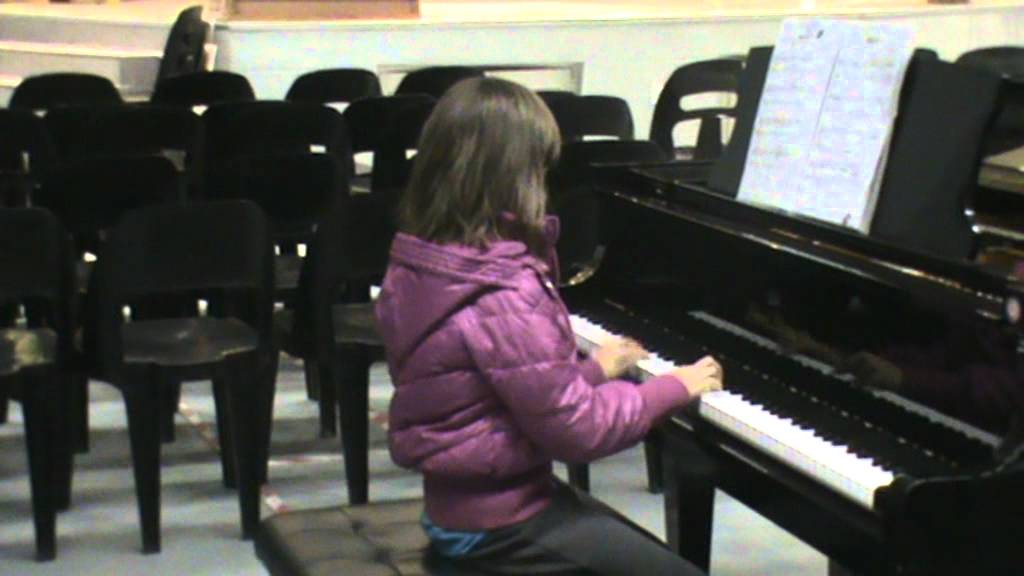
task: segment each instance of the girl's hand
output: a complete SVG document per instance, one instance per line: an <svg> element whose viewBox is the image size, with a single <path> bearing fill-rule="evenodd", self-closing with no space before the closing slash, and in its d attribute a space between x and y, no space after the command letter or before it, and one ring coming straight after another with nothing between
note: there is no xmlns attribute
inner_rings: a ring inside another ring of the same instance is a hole
<svg viewBox="0 0 1024 576"><path fill-rule="evenodd" d="M721 365L711 356L705 356L693 364L681 366L670 373L681 380L690 393L691 398L695 398L706 392L723 389L723 373Z"/></svg>
<svg viewBox="0 0 1024 576"><path fill-rule="evenodd" d="M632 339L619 338L607 342L602 346L591 353L591 357L599 363L606 377L610 379L619 377L635 365L640 360L648 356L648 352Z"/></svg>

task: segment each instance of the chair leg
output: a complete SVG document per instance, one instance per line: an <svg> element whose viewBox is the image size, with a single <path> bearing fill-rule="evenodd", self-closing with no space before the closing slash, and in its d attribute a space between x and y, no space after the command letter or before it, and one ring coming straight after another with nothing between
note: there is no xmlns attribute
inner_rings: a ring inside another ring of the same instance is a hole
<svg viewBox="0 0 1024 576"><path fill-rule="evenodd" d="M313 401L318 401L320 398L320 389L319 372L316 367L315 361L309 358L304 358L303 363L306 387L307 395L307 399Z"/></svg>
<svg viewBox="0 0 1024 576"><path fill-rule="evenodd" d="M0 424L4 424L8 422L8 417L9 397L7 391L0 391Z"/></svg>
<svg viewBox="0 0 1024 576"><path fill-rule="evenodd" d="M161 387L162 412L161 417L161 441L164 443L170 443L175 441L175 418L180 404L182 383L179 381L175 381L166 386Z"/></svg>
<svg viewBox="0 0 1024 576"><path fill-rule="evenodd" d="M259 399L259 412L260 418L258 422L259 446L260 450L257 456L258 462L258 479L260 485L266 484L269 477L269 460L272 440L274 400L276 392L276 381L279 368L280 354L274 351L270 356L265 367L263 387Z"/></svg>
<svg viewBox="0 0 1024 576"><path fill-rule="evenodd" d="M56 556L56 506L54 490L52 421L57 415L52 408L53 394L51 378L26 378L23 402L33 515L35 530L37 560L53 560Z"/></svg>
<svg viewBox="0 0 1024 576"><path fill-rule="evenodd" d="M334 437L337 433L337 423L338 419L336 386L332 385L332 378L329 371L326 371L321 367L317 372L316 378L318 383L319 391L319 407L320 437L325 438Z"/></svg>
<svg viewBox="0 0 1024 576"><path fill-rule="evenodd" d="M75 444L74 449L76 453L87 453L90 447L89 428L89 384L88 377L83 374L78 374L73 377L74 380L71 391L75 406L74 431L73 436Z"/></svg>
<svg viewBox="0 0 1024 576"><path fill-rule="evenodd" d="M264 387L268 386L269 378L260 378L258 360L243 357L229 360L227 368L229 372L227 380L228 418L234 440L233 446L238 482L238 493L241 517L242 538L247 540L252 538L259 522L260 510L259 460L262 440L259 430L260 423L252 415L258 413L262 399L266 398Z"/></svg>
<svg viewBox="0 0 1024 576"><path fill-rule="evenodd" d="M335 365L336 372L339 376L336 380L336 393L341 422L340 430L350 504L365 504L368 500L368 475L369 377L370 361L367 353L362 350L351 350L340 354Z"/></svg>
<svg viewBox="0 0 1024 576"><path fill-rule="evenodd" d="M590 485L589 464L568 464L567 467L569 483L572 486L582 491L586 492L590 492Z"/></svg>
<svg viewBox="0 0 1024 576"><path fill-rule="evenodd" d="M233 435L228 408L229 403L226 388L230 384L223 378L214 378L212 385L213 389L216 414L216 421L222 468L222 482L226 488L234 490L237 486L237 477L235 464Z"/></svg>
<svg viewBox="0 0 1024 576"><path fill-rule="evenodd" d="M663 463L662 454L663 438L661 434L658 430L654 430L649 433L644 442L645 458L647 471L648 491L653 494L659 494L663 492Z"/></svg>
<svg viewBox="0 0 1024 576"><path fill-rule="evenodd" d="M61 377L60 388L55 394L54 405L56 416L51 423L53 438L54 463L53 477L55 489L55 501L57 510L62 511L70 509L76 434L75 429L74 377L69 375Z"/></svg>
<svg viewBox="0 0 1024 576"><path fill-rule="evenodd" d="M142 530L143 553L156 553L160 551L160 453L161 449L160 434L160 396L155 386L160 380L152 379L149 386L132 383L122 389L126 404L135 483Z"/></svg>

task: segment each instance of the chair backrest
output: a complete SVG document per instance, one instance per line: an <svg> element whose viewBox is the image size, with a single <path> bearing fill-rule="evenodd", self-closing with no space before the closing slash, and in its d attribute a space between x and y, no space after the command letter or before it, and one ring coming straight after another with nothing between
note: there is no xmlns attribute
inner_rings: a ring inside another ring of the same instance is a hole
<svg viewBox="0 0 1024 576"><path fill-rule="evenodd" d="M667 161L669 157L655 142L647 140L598 140L594 141L570 142L563 145L559 162L549 176L549 211L558 216L560 223L560 233L557 248L561 280L565 282L573 277L575 273L593 262L602 240L601 211L602 197L598 189L601 184L608 182L607 169L626 164Z"/></svg>
<svg viewBox="0 0 1024 576"><path fill-rule="evenodd" d="M559 127L563 142L579 141L589 137L607 137L628 140L634 139L634 124L628 102L619 97L603 95L583 95L572 97L549 97L546 102Z"/></svg>
<svg viewBox="0 0 1024 576"><path fill-rule="evenodd" d="M870 235L942 257L960 259L972 257L974 250L973 233L965 212L971 205L981 159L983 139L995 115L1002 79L988 72L942 61L915 61L913 83L906 87L907 99L895 128Z"/></svg>
<svg viewBox="0 0 1024 576"><path fill-rule="evenodd" d="M434 105L435 98L424 94L407 94L363 99L352 103L342 114L349 132L351 146L354 153L375 151L381 144L383 136L397 120L404 110Z"/></svg>
<svg viewBox="0 0 1024 576"><path fill-rule="evenodd" d="M564 90L539 90L535 92L550 109L554 102L576 97L578 95L572 91Z"/></svg>
<svg viewBox="0 0 1024 576"><path fill-rule="evenodd" d="M82 128L78 141L79 148L74 156L91 156L172 153L182 156L186 169L198 153L202 141L203 127L201 119L190 111L180 107L148 104L138 105L97 108Z"/></svg>
<svg viewBox="0 0 1024 576"><path fill-rule="evenodd" d="M431 99L419 101L398 111L385 128L374 152L374 160L371 178L371 191L376 194L393 194L404 188L411 173L415 155L410 155L410 151L418 148L421 131L433 111L436 102Z"/></svg>
<svg viewBox="0 0 1024 576"><path fill-rule="evenodd" d="M55 108L47 112L45 119L46 127L55 144L56 159L61 162L106 155L170 154L185 162L192 160L198 152L202 139L202 123L199 117L184 107L144 104L115 104L110 105L76 106Z"/></svg>
<svg viewBox="0 0 1024 576"><path fill-rule="evenodd" d="M107 104L118 104L123 101L118 90L110 80L99 75L80 73L49 73L28 77L21 81L12 93L8 106L13 109L49 109L60 106Z"/></svg>
<svg viewBox="0 0 1024 576"><path fill-rule="evenodd" d="M254 101L214 105L204 113L205 136L202 162L204 173L202 191L211 198L226 195L216 189L229 183L221 179L222 173L233 159L263 155L307 155L312 152L332 157L339 172L337 183L346 187L337 189L337 194L347 196L347 179L350 172L352 149L342 114L325 105L279 101Z"/></svg>
<svg viewBox="0 0 1024 576"><path fill-rule="evenodd" d="M258 204L274 224L274 237L279 240L304 241L310 236L318 220L331 210L349 201L349 180L343 166L332 155L310 152L245 155L233 158L225 164L218 180L219 188L208 190L207 199L246 199Z"/></svg>
<svg viewBox="0 0 1024 576"><path fill-rule="evenodd" d="M203 7L198 5L187 8L180 12L168 35L161 60L156 79L157 83L163 79L187 73L202 71L204 48L210 29L210 25L202 19Z"/></svg>
<svg viewBox="0 0 1024 576"><path fill-rule="evenodd" d="M84 159L63 164L49 171L33 199L35 204L51 210L61 221L76 240L78 250L98 250L98 238L101 231L114 227L125 213L146 206L179 202L183 188L182 177L170 160L160 155L141 155L137 156L110 156Z"/></svg>
<svg viewBox="0 0 1024 576"><path fill-rule="evenodd" d="M340 289L347 283L365 284L382 277L387 265L389 249L395 230L393 205L385 199L371 195L355 196L344 208L333 210L322 219L310 244L299 277L295 333L311 338L315 349L320 357L331 353L334 340L331 306L339 300Z"/></svg>
<svg viewBox="0 0 1024 576"><path fill-rule="evenodd" d="M240 74L227 71L211 71L186 73L162 79L158 82L150 100L154 103L190 107L200 105L209 105L226 102L249 101L255 100L255 93L248 79Z"/></svg>
<svg viewBox="0 0 1024 576"><path fill-rule="evenodd" d="M975 68L985 70L998 75L1004 79L1004 88L997 118L990 132L986 137L983 152L986 156L996 154L1024 146L1024 47L1012 46L1001 46L978 49L966 52L956 59L956 63Z"/></svg>
<svg viewBox="0 0 1024 576"><path fill-rule="evenodd" d="M403 77L395 91L396 95L407 94L426 94L438 99L452 86L460 81L465 79L484 76L484 72L479 68L464 66L438 66L413 70Z"/></svg>
<svg viewBox="0 0 1024 576"><path fill-rule="evenodd" d="M333 103L349 103L366 98L378 97L382 95L380 81L376 74L369 70L352 68L335 68L311 71L296 78L289 88L285 97L288 101L324 104Z"/></svg>
<svg viewBox="0 0 1024 576"><path fill-rule="evenodd" d="M72 349L72 296L74 292L74 275L66 235L56 216L40 208L0 208L0 267L4 271L0 276L0 304L24 303L29 327L49 327L58 334L58 361L69 356Z"/></svg>
<svg viewBox="0 0 1024 576"><path fill-rule="evenodd" d="M721 117L735 118L736 106L712 106L704 108L684 108L681 99L701 94L720 93L737 93L744 62L739 59L716 59L691 63L677 68L665 83L654 109L650 133L650 138L667 151L673 152L677 148L672 132L679 123L699 120L700 126L692 159L703 160L718 158L722 153Z"/></svg>
<svg viewBox="0 0 1024 576"><path fill-rule="evenodd" d="M1024 79L1024 46L995 46L976 49L964 52L956 59L956 63L975 68L983 69L1003 77Z"/></svg>
<svg viewBox="0 0 1024 576"><path fill-rule="evenodd" d="M54 148L43 120L28 110L0 109L0 203L10 206L23 206L28 201L42 176L53 162Z"/></svg>
<svg viewBox="0 0 1024 576"><path fill-rule="evenodd" d="M0 302L20 301L28 299L59 301L65 294L61 291L67 288L67 248L66 235L57 217L42 208L0 208L0 266L4 272L0 276Z"/></svg>
<svg viewBox="0 0 1024 576"><path fill-rule="evenodd" d="M128 213L114 231L90 279L88 340L96 346L95 354L103 372L117 371L121 356L120 325L123 321L122 306L162 297L209 298L212 312L239 318L254 327L261 336L263 346L270 346L270 317L272 310L273 264L269 225L261 209L253 203L242 201L220 201L187 205L152 206Z"/></svg>

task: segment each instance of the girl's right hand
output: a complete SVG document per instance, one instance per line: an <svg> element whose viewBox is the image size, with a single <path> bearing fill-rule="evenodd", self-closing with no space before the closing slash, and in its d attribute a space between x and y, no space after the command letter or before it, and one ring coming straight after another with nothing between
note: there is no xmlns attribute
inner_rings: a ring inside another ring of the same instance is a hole
<svg viewBox="0 0 1024 576"><path fill-rule="evenodd" d="M723 389L723 374L721 365L711 356L706 356L692 364L679 367L670 373L681 380L689 392L691 398L695 398L706 392L719 390Z"/></svg>

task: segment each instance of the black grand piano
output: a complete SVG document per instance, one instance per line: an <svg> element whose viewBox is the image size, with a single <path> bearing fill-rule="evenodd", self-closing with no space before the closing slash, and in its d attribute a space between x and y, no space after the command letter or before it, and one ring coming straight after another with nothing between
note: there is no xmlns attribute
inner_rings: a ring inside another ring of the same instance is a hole
<svg viewBox="0 0 1024 576"><path fill-rule="evenodd" d="M723 363L727 391L696 402L661 426L654 439L662 446L667 535L671 546L704 569L709 567L714 490L720 488L856 574L917 575L1007 575L1024 573L1024 464L1020 459L1024 434L1024 376L1020 363L1023 289L1008 273L974 263L977 241L968 201L976 179L980 138L999 96L998 80L931 58L915 58L909 71L879 202L870 235L735 200L751 126L770 51L753 49L743 78L737 124L727 152L712 170L710 182L694 182L693 171L673 165L598 166L603 259L592 277L564 292L578 326L637 338L662 361L679 364L710 353Z"/></svg>

